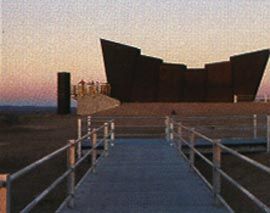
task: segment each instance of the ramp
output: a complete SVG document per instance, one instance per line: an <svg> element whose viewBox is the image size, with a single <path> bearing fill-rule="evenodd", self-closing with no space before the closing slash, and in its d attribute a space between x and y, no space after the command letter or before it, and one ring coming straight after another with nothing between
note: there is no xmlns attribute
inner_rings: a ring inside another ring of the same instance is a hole
<svg viewBox="0 0 270 213"><path fill-rule="evenodd" d="M227 212L226 207L214 205L213 195L203 182L189 166L183 158L178 155L176 149L164 140L160 139L119 139L111 150L109 156L103 159L98 166L95 174L90 174L79 187L75 194L75 207L71 209L65 206L59 212L117 212L206 212Z"/></svg>
<svg viewBox="0 0 270 213"><path fill-rule="evenodd" d="M77 114L82 115L89 115L98 112L106 110L120 106L120 101L118 100L102 94L91 94L93 95L88 95L80 96L76 97L77 103Z"/></svg>

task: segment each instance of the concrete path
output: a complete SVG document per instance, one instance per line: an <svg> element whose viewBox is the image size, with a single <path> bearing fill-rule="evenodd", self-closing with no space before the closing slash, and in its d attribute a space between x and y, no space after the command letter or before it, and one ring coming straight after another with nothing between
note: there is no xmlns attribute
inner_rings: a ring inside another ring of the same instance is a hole
<svg viewBox="0 0 270 213"><path fill-rule="evenodd" d="M152 139L146 140L130 139L126 140L117 140L115 146L111 149L108 157L103 159L98 166L96 174L90 174L77 191L75 195L75 208L71 209L64 207L61 212L93 212L101 213L103 212L116 213L163 212L203 212L207 213L216 212L228 212L223 206L219 207L214 206L212 194L203 182L189 167L186 161L178 155L174 147L171 147L165 140Z"/></svg>

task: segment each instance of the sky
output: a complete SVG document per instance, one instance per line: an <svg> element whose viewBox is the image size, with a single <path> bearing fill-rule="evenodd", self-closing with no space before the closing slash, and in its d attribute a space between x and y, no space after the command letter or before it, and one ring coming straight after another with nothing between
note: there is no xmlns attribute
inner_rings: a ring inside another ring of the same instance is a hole
<svg viewBox="0 0 270 213"><path fill-rule="evenodd" d="M0 105L56 105L56 82L57 72L66 71L71 73L73 83L77 83L80 79L106 81L105 72L99 38L112 40L141 48L143 54L159 57L168 62L186 63L188 67L203 67L205 63L226 60L232 55L261 49L270 48L270 0L159 0L49 0L1 0L1 42ZM259 94L270 93L270 63L268 63L263 80L259 89Z"/></svg>

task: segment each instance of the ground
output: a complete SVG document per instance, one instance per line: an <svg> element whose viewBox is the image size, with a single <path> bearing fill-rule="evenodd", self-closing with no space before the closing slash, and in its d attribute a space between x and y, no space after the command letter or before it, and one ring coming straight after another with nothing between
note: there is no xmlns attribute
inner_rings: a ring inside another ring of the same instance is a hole
<svg viewBox="0 0 270 213"><path fill-rule="evenodd" d="M8 112L0 112L0 173L12 173L35 161L49 153L66 144L68 139L72 139L77 137L76 131L77 117L75 114L62 116L51 113L31 113L25 114ZM124 104L117 108L98 113L97 115L169 115L174 110L177 115L184 116L208 116L235 115L270 114L270 105L262 103L216 104L162 104L156 103L144 104L135 103L131 104ZM38 168L35 172L26 175L14 182L12 189L12 203L14 212L16 212L28 203L38 193L62 173L66 167L65 159L67 155L63 154L57 158L52 160L47 164ZM258 173L254 168L230 156L225 155L222 160L224 169L230 173L236 179L246 186L260 198L261 198L270 206L270 197L269 193L270 177L262 173ZM255 211L241 195L224 181L223 188L223 192L225 197L233 207L236 207L238 212L247 212L246 205L250 212ZM49 212L55 210L65 196L65 182L37 207L36 212ZM264 153L248 155L254 159L261 162L266 165L270 166L270 158L268 154ZM210 171L201 161L197 160L198 165L208 178ZM80 176L89 165L89 162L85 162L83 166L79 171Z"/></svg>

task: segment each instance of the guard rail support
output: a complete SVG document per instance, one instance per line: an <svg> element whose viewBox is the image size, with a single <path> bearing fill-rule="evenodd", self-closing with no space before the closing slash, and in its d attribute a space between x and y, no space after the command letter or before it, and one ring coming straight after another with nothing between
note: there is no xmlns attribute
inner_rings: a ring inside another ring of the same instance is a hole
<svg viewBox="0 0 270 213"><path fill-rule="evenodd" d="M219 197L221 189L221 177L219 171L218 171L221 167L221 148L219 145L220 141L219 139L217 140L213 140L213 172L212 176L213 180L213 186L214 200L216 205L219 205L220 203Z"/></svg>
<svg viewBox="0 0 270 213"><path fill-rule="evenodd" d="M195 153L194 153L195 137L195 132L194 134L195 128L191 128L190 143L191 147L190 148L189 159L191 167L194 167Z"/></svg>
<svg viewBox="0 0 270 213"><path fill-rule="evenodd" d="M178 148L179 151L182 152L182 130L181 123L179 123L178 130L179 139Z"/></svg>
<svg viewBox="0 0 270 213"><path fill-rule="evenodd" d="M255 113L253 116L253 138L256 139L257 137L257 116Z"/></svg>
<svg viewBox="0 0 270 213"><path fill-rule="evenodd" d="M267 118L267 153L270 153L270 115L268 115Z"/></svg>
<svg viewBox="0 0 270 213"><path fill-rule="evenodd" d="M78 118L78 125L77 123L78 127L78 134L77 132L78 136L78 138L79 140L82 136L82 122L81 118ZM79 160L81 157L81 141L79 141L77 147L77 154Z"/></svg>
<svg viewBox="0 0 270 213"><path fill-rule="evenodd" d="M233 103L237 103L238 101L238 97L239 96L235 95L233 97Z"/></svg>
<svg viewBox="0 0 270 213"><path fill-rule="evenodd" d="M90 134L91 132L91 116L87 116L87 134ZM88 138L89 142L91 138L90 139L90 135Z"/></svg>
<svg viewBox="0 0 270 213"><path fill-rule="evenodd" d="M111 129L111 139L110 137L111 141L110 139L111 146L114 146L115 134L115 125L114 121L111 121L111 125L110 123Z"/></svg>
<svg viewBox="0 0 270 213"><path fill-rule="evenodd" d="M6 213L10 213L11 212L10 205L10 187L9 174L0 174L0 182L4 183L5 184L0 184L0 212Z"/></svg>
<svg viewBox="0 0 270 213"><path fill-rule="evenodd" d="M169 141L169 126L170 120L169 116L166 116L165 119L165 137L166 141Z"/></svg>
<svg viewBox="0 0 270 213"><path fill-rule="evenodd" d="M108 155L108 150L109 152L108 148L109 150L108 139L108 123L105 123L104 126L104 145L105 157L109 156Z"/></svg>
<svg viewBox="0 0 270 213"><path fill-rule="evenodd" d="M72 169L72 172L68 175L67 182L67 189L68 195L70 198L68 202L68 206L71 208L75 207L74 206L74 201L75 183L75 172L74 168L75 162L75 140L69 140L68 142L70 146L69 147L67 150L67 157L68 169Z"/></svg>
<svg viewBox="0 0 270 213"><path fill-rule="evenodd" d="M174 125L171 119L169 126L169 135L170 145L173 145L174 136L174 132L173 134L174 130Z"/></svg>
<svg viewBox="0 0 270 213"><path fill-rule="evenodd" d="M96 148L97 136L97 134L95 130L95 128L93 129L92 140L92 147L93 151L91 156L92 156L91 165L93 173L97 172L96 171L96 167L95 169L96 165L97 152Z"/></svg>

